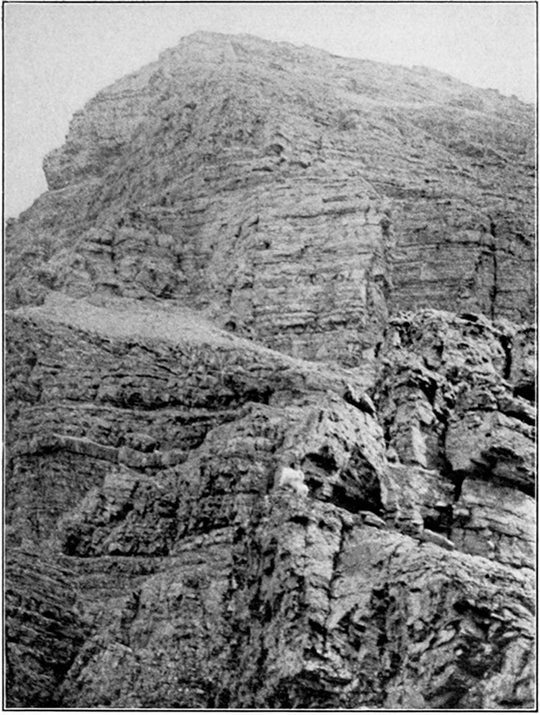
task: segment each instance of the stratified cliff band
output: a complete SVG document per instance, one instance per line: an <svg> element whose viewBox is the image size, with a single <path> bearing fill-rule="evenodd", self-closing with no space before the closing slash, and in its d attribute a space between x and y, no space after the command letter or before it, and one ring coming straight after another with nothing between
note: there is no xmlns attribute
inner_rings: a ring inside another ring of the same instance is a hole
<svg viewBox="0 0 540 715"><path fill-rule="evenodd" d="M249 37L196 33L150 65L106 88L73 117L65 145L44 159L49 190L6 229L6 651L8 707L121 708L530 708L534 706L535 545L534 108L490 90L478 90L429 69L392 67ZM283 466L300 472L286 483Z"/></svg>

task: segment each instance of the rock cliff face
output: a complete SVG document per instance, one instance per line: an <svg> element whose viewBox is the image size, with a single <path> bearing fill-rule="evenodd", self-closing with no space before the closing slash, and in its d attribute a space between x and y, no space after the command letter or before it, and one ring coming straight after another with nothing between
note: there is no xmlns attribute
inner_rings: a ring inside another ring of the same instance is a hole
<svg viewBox="0 0 540 715"><path fill-rule="evenodd" d="M8 227L6 243L7 325L6 613L8 706L88 708L526 708L534 705L535 387L534 282L534 108L428 70L390 67L247 36L192 35L150 65L100 93L73 119L65 145L44 160L50 190ZM300 469L307 491L279 485L282 466Z"/></svg>

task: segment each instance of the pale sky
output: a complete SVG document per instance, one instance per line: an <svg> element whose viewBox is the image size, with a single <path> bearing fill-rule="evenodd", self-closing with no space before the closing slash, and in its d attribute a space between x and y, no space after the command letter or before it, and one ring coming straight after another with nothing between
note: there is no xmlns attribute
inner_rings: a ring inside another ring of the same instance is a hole
<svg viewBox="0 0 540 715"><path fill-rule="evenodd" d="M177 44L182 37L199 30L229 33L249 33L268 39L310 45L341 55L407 66L422 65L443 71L478 87L492 87L507 95L515 94L525 102L535 102L536 83L536 15L534 2L480 3L339 2L317 3L135 3L29 3L9 2L4 5L4 35L5 217L15 216L47 188L40 163L46 153L64 142L71 116L99 90L157 58L160 52Z"/></svg>

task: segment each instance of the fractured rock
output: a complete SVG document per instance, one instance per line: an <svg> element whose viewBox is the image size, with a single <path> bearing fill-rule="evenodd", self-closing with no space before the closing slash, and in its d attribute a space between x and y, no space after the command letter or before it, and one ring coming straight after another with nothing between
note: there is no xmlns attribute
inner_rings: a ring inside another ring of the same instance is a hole
<svg viewBox="0 0 540 715"><path fill-rule="evenodd" d="M534 707L534 448L536 364L534 318L534 107L426 69L392 67L249 37L195 33L142 69L104 89L74 116L65 144L43 162L49 189L6 230L6 568L7 704L13 708L124 709L529 709Z"/></svg>
<svg viewBox="0 0 540 715"><path fill-rule="evenodd" d="M445 537L441 534L439 534L428 529L423 529L421 533L419 538L422 543L431 543L435 545L450 551L453 551L455 547L453 542L449 539Z"/></svg>

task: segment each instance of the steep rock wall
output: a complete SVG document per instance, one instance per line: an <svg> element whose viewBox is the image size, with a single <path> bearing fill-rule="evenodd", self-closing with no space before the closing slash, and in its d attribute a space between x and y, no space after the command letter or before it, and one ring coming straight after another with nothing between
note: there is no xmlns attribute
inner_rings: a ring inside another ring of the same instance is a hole
<svg viewBox="0 0 540 715"><path fill-rule="evenodd" d="M530 324L534 294L532 108L419 67L411 70L334 57L314 49L204 33L187 38L147 67L105 89L74 117L66 143L44 160L50 190L8 227L6 244L7 328L6 542L12 565L7 572L9 706L152 708L528 708L534 705L534 516L535 330ZM279 486L284 465L303 471L304 489Z"/></svg>
<svg viewBox="0 0 540 715"><path fill-rule="evenodd" d="M69 666L59 682L53 677L41 700L69 707L499 707L532 703L534 503L531 494L533 451L529 405L505 378L504 330L489 323L432 311L394 322L389 352L374 393L378 409L364 392L374 376L295 360L216 331L190 313L102 301L97 306L57 295L40 308L15 310L10 334L12 469L7 507L9 544L46 543L71 568L81 620ZM279 467L292 459L302 468L309 491L306 498L278 485ZM489 468L497 448L504 458ZM486 420L494 431L487 438Z"/></svg>
<svg viewBox="0 0 540 715"><path fill-rule="evenodd" d="M532 108L493 92L474 89L445 76L419 69L409 70L335 57L322 52L243 37L236 38L202 33L186 39L155 63L105 89L74 118L65 145L45 159L45 171L52 191L14 226L10 243L15 279L10 294L13 304L35 300L36 283L82 296L98 289L113 294L172 298L209 311L218 320L276 347L308 358L337 359L355 364L380 342L391 292L392 309L425 307L472 310L523 321L533 314L534 160Z"/></svg>

